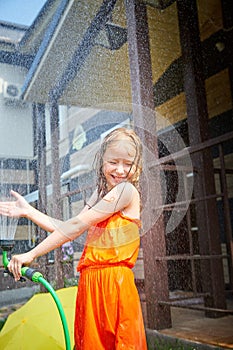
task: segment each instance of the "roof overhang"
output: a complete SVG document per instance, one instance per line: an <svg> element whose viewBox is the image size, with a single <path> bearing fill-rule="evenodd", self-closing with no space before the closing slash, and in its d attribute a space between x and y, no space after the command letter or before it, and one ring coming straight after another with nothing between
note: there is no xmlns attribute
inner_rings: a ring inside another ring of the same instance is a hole
<svg viewBox="0 0 233 350"><path fill-rule="evenodd" d="M83 99L83 94L79 94L80 89L83 89L82 83L89 73L93 76L93 71L98 74L98 67L93 67L93 63L89 56L95 57L94 61L98 64L96 58L104 53L104 59L111 59L112 53L109 49L100 44L101 38L100 36L101 30L105 30L116 0L106 1L97 0L93 2L88 2L88 12L86 1L63 0L58 7L46 33L33 63L28 73L23 89L23 98L26 100L41 103L49 102L51 99L55 99L60 104L65 104L86 105L83 101L80 104L80 95ZM95 84L91 80L91 90L95 89Z"/></svg>
<svg viewBox="0 0 233 350"><path fill-rule="evenodd" d="M28 72L23 89L23 99L43 104L55 100L61 105L75 105L81 107L91 107L99 109L110 109L127 111L131 110L131 88L127 38L127 29L124 0L97 0L93 1L77 0L49 0L45 12L40 20L43 31L36 35L36 24L33 32L37 39L43 38L34 60ZM167 78L164 74L181 55L176 4L173 0L162 1L144 0L147 7L153 80L154 85L162 78ZM215 1L208 4L208 9L202 10L202 2L199 3L200 19L200 31L202 40L209 37L217 29L214 25L206 26L206 13L210 16L219 10ZM32 33L21 47L21 51L33 44ZM169 78L169 82L163 80L163 90L169 90L173 80Z"/></svg>

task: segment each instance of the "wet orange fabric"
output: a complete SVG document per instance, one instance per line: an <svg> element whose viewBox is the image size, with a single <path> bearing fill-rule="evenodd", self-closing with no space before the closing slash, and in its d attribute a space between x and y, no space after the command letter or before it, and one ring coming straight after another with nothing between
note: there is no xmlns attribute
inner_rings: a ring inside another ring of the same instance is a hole
<svg viewBox="0 0 233 350"><path fill-rule="evenodd" d="M76 350L117 350L121 349L130 350L146 350L147 348L140 302L137 290L134 281L134 276L131 269L134 265L137 259L140 241L139 236L139 227L140 221L131 219L119 212L89 230L87 238L87 242L78 266L80 273L80 278L78 286L78 293L76 307L75 330L75 338Z"/></svg>

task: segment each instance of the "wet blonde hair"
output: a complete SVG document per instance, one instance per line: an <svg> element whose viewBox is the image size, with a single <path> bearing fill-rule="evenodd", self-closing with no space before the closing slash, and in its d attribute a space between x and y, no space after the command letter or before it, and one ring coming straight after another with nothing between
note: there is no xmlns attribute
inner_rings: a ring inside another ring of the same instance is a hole
<svg viewBox="0 0 233 350"><path fill-rule="evenodd" d="M108 192L106 179L103 172L103 157L107 148L114 142L117 141L128 140L134 146L136 151L134 160L132 166L135 166L135 171L133 175L128 179L135 187L139 189L139 179L142 168L142 145L140 139L136 133L132 129L122 128L117 128L105 136L98 152L95 157L94 166L96 171L97 179L97 187L98 197L103 197Z"/></svg>

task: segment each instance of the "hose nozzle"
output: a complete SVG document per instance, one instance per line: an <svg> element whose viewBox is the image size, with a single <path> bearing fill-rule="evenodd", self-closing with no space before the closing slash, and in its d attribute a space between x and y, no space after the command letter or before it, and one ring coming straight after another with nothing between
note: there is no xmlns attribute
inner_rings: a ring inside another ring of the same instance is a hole
<svg viewBox="0 0 233 350"><path fill-rule="evenodd" d="M22 267L21 270L22 276L24 276L28 278L30 280L37 283L38 281L39 283L39 277L43 277L42 273L35 269L27 267Z"/></svg>

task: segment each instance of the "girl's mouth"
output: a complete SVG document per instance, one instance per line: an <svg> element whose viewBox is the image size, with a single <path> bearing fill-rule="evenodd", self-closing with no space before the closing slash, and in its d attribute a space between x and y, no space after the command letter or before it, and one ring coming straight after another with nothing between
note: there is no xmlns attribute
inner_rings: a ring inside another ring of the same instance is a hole
<svg viewBox="0 0 233 350"><path fill-rule="evenodd" d="M115 181L120 182L126 180L126 177L121 177L112 175L112 177Z"/></svg>

